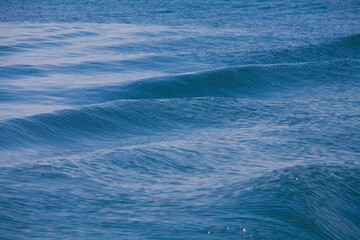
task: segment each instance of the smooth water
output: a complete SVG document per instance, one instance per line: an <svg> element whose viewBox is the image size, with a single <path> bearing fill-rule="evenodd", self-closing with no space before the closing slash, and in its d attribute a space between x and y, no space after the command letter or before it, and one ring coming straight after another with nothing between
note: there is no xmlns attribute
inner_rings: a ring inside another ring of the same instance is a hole
<svg viewBox="0 0 360 240"><path fill-rule="evenodd" d="M0 239L302 239L358 239L360 235L360 2L355 0L273 1L250 0L246 1L195 0L175 1L134 1L118 0L100 1L80 0L50 1L0 0Z"/></svg>

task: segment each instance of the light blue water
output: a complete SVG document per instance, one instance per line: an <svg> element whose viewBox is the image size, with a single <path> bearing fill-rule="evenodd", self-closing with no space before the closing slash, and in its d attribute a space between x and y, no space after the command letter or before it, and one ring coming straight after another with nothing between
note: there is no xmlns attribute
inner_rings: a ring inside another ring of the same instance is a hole
<svg viewBox="0 0 360 240"><path fill-rule="evenodd" d="M358 239L360 230L360 1L259 1L189 1L38 1L0 1L0 239L307 239Z"/></svg>

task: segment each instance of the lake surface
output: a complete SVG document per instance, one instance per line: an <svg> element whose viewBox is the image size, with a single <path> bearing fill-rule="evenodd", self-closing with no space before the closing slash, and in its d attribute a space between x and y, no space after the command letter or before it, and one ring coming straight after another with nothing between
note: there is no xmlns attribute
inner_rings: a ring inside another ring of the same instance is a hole
<svg viewBox="0 0 360 240"><path fill-rule="evenodd" d="M357 239L360 234L360 2L351 0L275 1L248 0L244 1L198 0L170 1L136 0L80 1L1 0L0 5L0 239L300 239Z"/></svg>

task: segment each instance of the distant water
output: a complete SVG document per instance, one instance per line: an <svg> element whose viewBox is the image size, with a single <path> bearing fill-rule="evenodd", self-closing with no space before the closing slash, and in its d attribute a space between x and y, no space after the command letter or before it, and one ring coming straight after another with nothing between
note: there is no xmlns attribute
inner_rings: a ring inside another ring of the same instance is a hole
<svg viewBox="0 0 360 240"><path fill-rule="evenodd" d="M360 233L360 2L355 0L271 1L252 0L246 1L196 0L172 1L118 0L101 1L81 0L48 1L2 0L0 7L0 239L306 239L359 239Z"/></svg>

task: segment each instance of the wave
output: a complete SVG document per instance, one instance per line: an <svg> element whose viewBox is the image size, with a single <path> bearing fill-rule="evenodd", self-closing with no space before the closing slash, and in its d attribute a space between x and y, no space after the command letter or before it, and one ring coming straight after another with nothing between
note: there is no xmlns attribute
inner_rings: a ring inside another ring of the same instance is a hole
<svg viewBox="0 0 360 240"><path fill-rule="evenodd" d="M39 114L27 117L10 119L0 123L0 132L3 137L0 141L0 147L12 147L19 148L35 144L48 145L63 145L72 144L75 142L86 142L90 139L100 141L106 139L110 142L116 138L120 139L127 136L154 134L167 130L192 126L200 127L219 120L220 115L214 114L211 116L207 115L210 110L216 110L221 113L223 118L241 110L238 108L231 109L226 105L226 101L215 101L209 98L204 99L194 99L186 101L182 99L176 99L172 101L146 100L131 100L110 102L105 104L100 104L74 109L63 110L45 114Z"/></svg>
<svg viewBox="0 0 360 240"><path fill-rule="evenodd" d="M244 101L257 98L286 99L290 92L300 89L312 89L319 86L329 86L332 82L359 81L355 74L360 62L353 59L340 59L333 61L248 65L237 67L231 67L196 73L149 78L113 85L91 87L66 90L47 89L46 92L33 91L29 94L20 94L24 97L42 96L55 97L54 99L63 99L66 104L80 104L73 109L67 109L46 114L42 114L5 120L0 123L0 132L3 137L0 141L0 147L13 147L30 146L35 143L46 145L72 143L78 139L85 139L89 137L106 139L110 134L114 138L140 134L144 135L170 129L205 126L210 123L218 122L221 118L226 119L241 112L245 116L251 112L242 111L243 107L236 98L240 98ZM337 45L350 46L360 46L360 35L355 35L338 41ZM3 100L12 101L13 95L4 93ZM229 100L222 100L214 101L214 98L234 98L234 103ZM318 50L325 47L321 46Z"/></svg>
<svg viewBox="0 0 360 240"><path fill-rule="evenodd" d="M254 94L263 93L283 88L295 81L289 73L296 72L307 71L303 64L269 64L267 65L251 65L236 67L223 68L207 71L187 74L169 75L136 80L126 83L121 83L113 85L104 85L87 88L83 87L67 90L46 89L46 92L37 91L38 95L51 95L70 100L78 101L82 99L91 103L117 100L122 99L153 99L176 98L215 96L222 97L239 97ZM18 66L16 67L2 67L7 69L0 76L5 75L10 75L15 76L29 73L34 76L43 76L44 72L34 67L28 66Z"/></svg>
<svg viewBox="0 0 360 240"><path fill-rule="evenodd" d="M50 76L54 74L81 74L85 75L89 73L93 74L122 73L130 70L137 71L144 71L144 69L154 71L179 68L179 65L187 66L182 68L192 69L190 67L199 64L196 59L202 59L202 57L196 53L175 55L176 51L167 55L163 53L157 54L153 52L153 48L159 51L154 45L147 46L150 53L144 55L137 52L133 52L134 47L132 42L130 45L125 44L120 46L121 50L120 52L123 56L125 51L130 49L133 51L127 52L125 59L117 59L98 61L100 59L83 61L77 63L41 64L36 65L26 64L19 64L4 66L0 68L1 72L0 77L14 79L29 76ZM207 67L209 63L217 63L216 58L220 59L222 64L225 62L248 64L296 63L309 62L334 61L344 59L359 59L360 45L360 34L357 34L317 44L283 49L268 50L252 52L236 51L234 53L220 50L212 52L212 56L206 56L208 60L204 59L200 63ZM51 46L56 48L65 44L60 42L47 42L42 41L32 44L26 43L0 46L0 54L17 53L26 50L30 51L38 48L42 49ZM114 46L108 46L113 53L118 46ZM99 54L105 54L94 45L94 50L99 51ZM74 47L82 48L74 43ZM200 47L196 45L192 47ZM144 49L144 46L139 47Z"/></svg>
<svg viewBox="0 0 360 240"><path fill-rule="evenodd" d="M118 100L123 99L156 99L179 98L208 97L232 97L236 98L247 97L245 98L258 97L277 96L292 89L301 88L301 86L311 87L320 83L330 83L334 81L341 81L353 72L354 66L358 66L360 62L355 60L344 59L336 61L293 63L257 65L249 65L245 66L224 68L208 71L198 73L159 77L138 80L116 85L98 86L90 88L72 89L71 91L54 93L55 97L65 97L73 103L82 103L82 101L88 104ZM338 77L342 74L341 78Z"/></svg>
<svg viewBox="0 0 360 240"><path fill-rule="evenodd" d="M360 59L360 34L356 34L330 42L284 50L261 53L260 60L263 64L253 64L222 68L192 73L173 75L167 75L141 79L110 85L95 85L94 87L73 89L69 91L48 92L45 94L52 94L57 97L66 98L69 102L90 104L125 99L154 99L177 98L206 97L246 97L273 96L285 91L303 86L311 87L320 83L328 84L334 81L342 81L346 79L357 80L354 76L354 72L359 67ZM97 71L92 65L79 65L80 71ZM28 71L32 74L40 74L44 72L35 72L34 68L27 66L24 71L20 71L16 68L16 72L24 72ZM95 64L100 72L104 68L100 62ZM110 65L105 68L112 72ZM78 67L72 66L70 72Z"/></svg>
<svg viewBox="0 0 360 240"><path fill-rule="evenodd" d="M360 231L359 207L360 189L358 182L360 181L360 169L357 164L351 162L339 165L318 165L296 166L280 169L274 171L246 182L231 185L224 188L220 188L213 192L213 201L220 203L218 209L234 220L240 218L243 225L252 230L251 235L259 237L285 239L356 239Z"/></svg>
<svg viewBox="0 0 360 240"><path fill-rule="evenodd" d="M82 88L56 92L51 94L47 91L44 95L51 95L55 97L68 99L71 103L92 105L63 110L46 114L41 114L20 118L10 119L1 123L0 132L4 138L0 141L0 145L11 146L21 146L31 143L61 143L72 142L71 140L96 134L119 133L123 136L130 134L145 134L147 128L153 132L162 128L166 129L171 126L189 124L188 119L197 123L198 127L203 125L218 115L208 115L208 109L218 110L219 115L225 116L232 111L220 101L212 101L212 97L250 97L260 93L272 92L276 89L286 88L291 82L286 75L300 66L296 65L275 65L273 66L247 66L236 68L228 68L199 73L174 76L167 76L140 80L121 85L107 86L86 89ZM42 94L32 92L31 96L38 96ZM175 101L160 101L172 98ZM198 97L205 98L201 100L193 99ZM198 116L191 118L185 116ZM183 102L183 98L189 99Z"/></svg>
<svg viewBox="0 0 360 240"><path fill-rule="evenodd" d="M359 62L345 60L341 62L266 65L262 66L247 66L236 68L227 68L209 72L141 80L122 85L106 86L49 93L52 97L61 97L74 104L91 104L45 114L41 114L4 120L0 125L0 132L3 137L0 142L1 147L13 147L30 146L35 143L46 145L72 143L78 139L86 139L86 137L105 139L111 135L111 139L120 138L131 135L144 135L171 129L187 129L192 127L199 128L226 120L241 113L244 118L253 111L247 112L243 105L249 101L264 98L286 100L290 93L302 89L313 89L319 86L319 91L323 91L322 86L329 87L332 81L347 81L346 74L352 75L354 63L359 66ZM342 76L338 77L339 67L344 69L350 68L347 72L341 72ZM327 71L326 77L322 74ZM352 79L353 82L360 79ZM302 98L306 98L303 92Z"/></svg>
<svg viewBox="0 0 360 240"><path fill-rule="evenodd" d="M87 208L94 207L100 196L107 196L108 202L102 202L101 209L113 212L119 209L109 208L109 203L122 201L129 210L137 211L142 210L158 221L163 215L156 215L160 203L162 211L170 211L175 214L171 219L173 224L181 224L184 231L189 228L207 236L209 232L218 238L280 239L356 239L360 230L359 206L358 201L360 197L360 168L358 163L348 162L331 165L324 164L297 165L279 169L248 179L239 181L236 175L230 176L225 168L213 168L194 175L194 169L205 168L195 161L187 161L187 166L172 155L177 154L184 157L192 152L183 152L179 149L171 147L155 154L159 150L157 145L150 155L148 148L97 154L90 156L61 157L32 164L28 163L11 167L3 167L1 175L18 181L30 179L41 186L36 201L44 201L54 194L76 186L78 190L63 194L57 194L52 199L54 206L62 206L62 209L72 209L70 202L81 199ZM12 201L7 201L6 205L14 208L19 200L27 197L31 200L34 193L32 189L25 189ZM13 197L17 184L3 184L5 199ZM38 212L32 205L22 205L21 211ZM166 194L150 194L159 192L160 184L166 184ZM103 216L104 211L95 211L90 213L93 217ZM139 223L137 218L127 218L127 224ZM191 216L192 221L184 223L181 215ZM90 214L74 209L75 214ZM83 191L90 192L86 197L80 195ZM141 200L133 199L137 194L141 194ZM125 194L119 197L119 188ZM4 215L9 214L8 209L4 209ZM133 155L147 156L141 159ZM181 171L181 175L177 177L177 171ZM51 190L44 191L44 186ZM46 207L47 203L39 206ZM225 173L226 179L221 175Z"/></svg>
<svg viewBox="0 0 360 240"><path fill-rule="evenodd" d="M272 71L272 67L245 66L247 67L227 68L206 72L191 74L187 74L170 77L163 77L141 80L118 86L111 86L94 89L91 93L91 97L98 97L105 100L130 99L153 99L176 98L201 97L213 96L216 97L235 97L243 95L255 93L264 90L270 91L277 88L281 84L286 84L288 79L281 72L286 70L287 66L277 66L278 71Z"/></svg>
<svg viewBox="0 0 360 240"><path fill-rule="evenodd" d="M319 62L324 61L335 61L341 59L347 59L360 60L360 34L355 34L349 36L329 41L324 42L319 44L311 44L309 45L281 50L271 51L264 55L258 57L262 59L266 62L302 62L313 61L315 60Z"/></svg>

